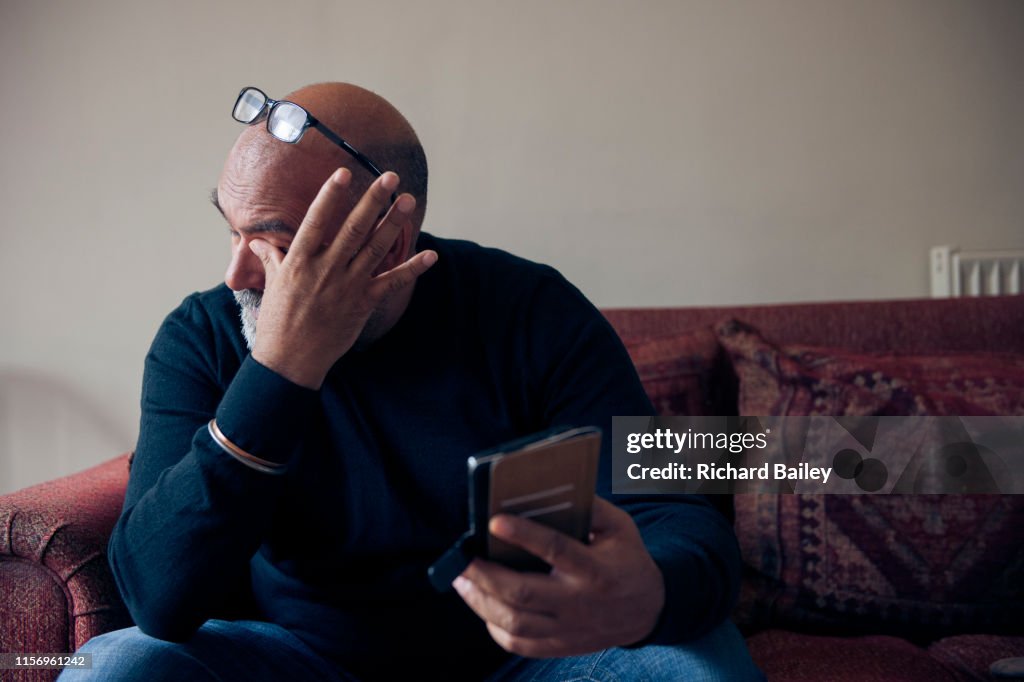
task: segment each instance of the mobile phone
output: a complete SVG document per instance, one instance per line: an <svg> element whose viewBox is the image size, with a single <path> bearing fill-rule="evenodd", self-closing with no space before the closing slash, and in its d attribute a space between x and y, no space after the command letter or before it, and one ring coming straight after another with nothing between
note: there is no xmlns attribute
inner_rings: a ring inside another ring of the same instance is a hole
<svg viewBox="0 0 1024 682"><path fill-rule="evenodd" d="M471 526L481 556L519 570L547 571L549 566L537 557L490 534L487 529L490 519L497 514L510 514L529 519L556 529L581 542L588 542L592 504L595 488L601 437L600 430L592 427L570 429L556 429L539 434L527 440L507 444L495 452L470 457L467 463L469 472Z"/></svg>
<svg viewBox="0 0 1024 682"><path fill-rule="evenodd" d="M601 430L595 427L566 428L558 427L506 443L468 458L467 462L470 529L427 571L435 589L444 591L474 557L483 557L521 571L547 571L550 566L529 552L500 540L488 532L489 521L495 515L505 513L527 518L555 529L585 543L589 538L591 514L600 452Z"/></svg>

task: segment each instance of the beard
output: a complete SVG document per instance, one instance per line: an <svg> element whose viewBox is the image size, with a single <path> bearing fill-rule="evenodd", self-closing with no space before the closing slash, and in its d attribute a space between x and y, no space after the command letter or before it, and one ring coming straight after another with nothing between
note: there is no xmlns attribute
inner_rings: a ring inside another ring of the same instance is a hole
<svg viewBox="0 0 1024 682"><path fill-rule="evenodd" d="M232 292L239 308L242 335L250 352L254 349L259 311L262 300L263 292L254 288ZM378 306L371 313L363 329L353 347L357 350L362 350L383 333L384 321L383 306Z"/></svg>
<svg viewBox="0 0 1024 682"><path fill-rule="evenodd" d="M240 310L241 330L249 351L253 350L256 337L257 320L263 292L255 289L244 289L246 290L232 292Z"/></svg>

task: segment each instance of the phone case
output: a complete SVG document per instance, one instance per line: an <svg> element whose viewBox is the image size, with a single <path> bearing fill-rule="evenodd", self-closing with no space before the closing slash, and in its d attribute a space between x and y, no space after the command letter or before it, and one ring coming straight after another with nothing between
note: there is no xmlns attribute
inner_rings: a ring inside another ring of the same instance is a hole
<svg viewBox="0 0 1024 682"><path fill-rule="evenodd" d="M531 553L497 539L487 532L488 521L495 515L505 513L527 518L556 529L582 542L588 542L592 502L595 489L601 434L600 430L592 427L571 429L555 429L525 440L508 444L496 452L470 458L469 465L471 523L476 545L482 556L520 570L546 571L550 567Z"/></svg>
<svg viewBox="0 0 1024 682"><path fill-rule="evenodd" d="M498 513L516 514L555 528L583 542L588 542L593 497L595 493L597 469L600 454L601 430L594 427L569 428L558 427L510 442L471 457L467 460L470 528L428 570L428 578L435 589L443 593L475 556L501 562L518 570L547 571L549 565L525 551L494 538L488 531L489 518Z"/></svg>

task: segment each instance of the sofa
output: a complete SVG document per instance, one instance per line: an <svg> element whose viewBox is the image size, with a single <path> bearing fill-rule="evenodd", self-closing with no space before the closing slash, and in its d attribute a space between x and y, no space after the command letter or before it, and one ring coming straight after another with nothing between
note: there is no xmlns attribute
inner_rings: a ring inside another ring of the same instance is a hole
<svg viewBox="0 0 1024 682"><path fill-rule="evenodd" d="M738 494L717 499L733 519L743 556L745 576L734 615L758 664L771 681L987 680L993 661L1024 656L1024 495L798 495ZM658 412L667 415L764 415L981 414L1024 415L1024 296L718 307L604 310L605 316L620 335ZM105 557L106 542L121 507L128 474L128 453L82 472L0 497L0 653L71 652L97 634L132 623L115 588ZM55 671L0 672L1 679L52 680Z"/></svg>

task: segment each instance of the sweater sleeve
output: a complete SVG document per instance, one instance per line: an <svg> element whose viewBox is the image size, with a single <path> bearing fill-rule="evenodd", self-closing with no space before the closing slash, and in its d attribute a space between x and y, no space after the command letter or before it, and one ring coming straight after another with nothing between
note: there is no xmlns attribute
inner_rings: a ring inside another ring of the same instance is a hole
<svg viewBox="0 0 1024 682"><path fill-rule="evenodd" d="M613 328L582 294L553 270L533 299L529 311L535 371L541 382L535 389L543 396L544 420L550 425L599 426L604 433L597 487L598 494L630 512L651 555L663 574L666 597L659 623L644 643L671 644L695 638L709 632L729 615L738 594L740 578L740 558L738 544L730 524L704 495L612 495L611 430L613 416L646 416L654 413L629 357Z"/></svg>
<svg viewBox="0 0 1024 682"><path fill-rule="evenodd" d="M316 393L291 383L247 356L227 384L220 378L226 354L223 339L216 339L211 316L197 295L189 298L164 321L146 358L142 393L140 433L131 469L124 508L112 534L108 554L117 585L136 624L146 633L167 640L184 640L209 618L229 611L249 593L249 561L259 548L289 474L277 475L257 471L227 454L211 437L206 426L215 415L221 431L239 447L263 459L287 465L294 459L304 419L316 401Z"/></svg>

